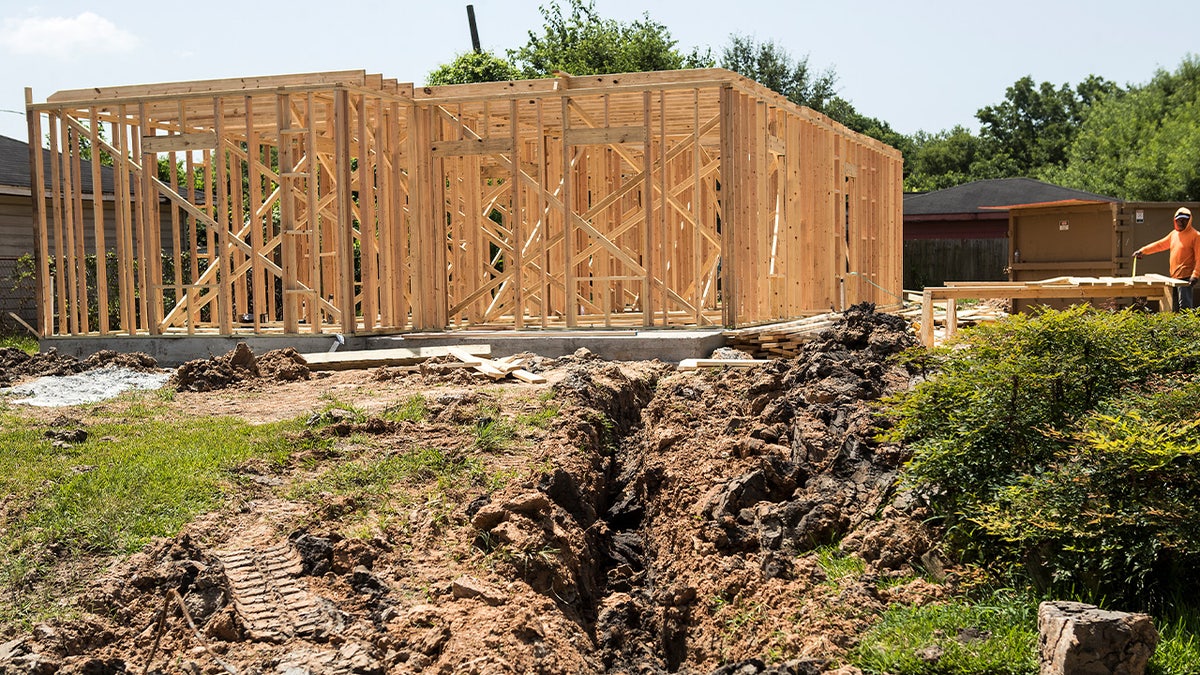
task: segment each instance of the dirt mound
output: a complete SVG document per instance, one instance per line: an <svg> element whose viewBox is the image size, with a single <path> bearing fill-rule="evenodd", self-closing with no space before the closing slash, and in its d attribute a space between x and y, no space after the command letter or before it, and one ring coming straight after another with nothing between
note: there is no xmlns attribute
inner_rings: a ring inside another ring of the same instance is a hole
<svg viewBox="0 0 1200 675"><path fill-rule="evenodd" d="M302 357L292 347L269 351L257 358L245 343L238 343L234 349L218 357L188 361L178 368L168 384L179 391L205 392L218 390L241 384L263 380L272 381L292 381L309 379L310 372Z"/></svg>
<svg viewBox="0 0 1200 675"><path fill-rule="evenodd" d="M24 379L47 376L61 376L75 374L109 366L118 367L141 372L157 370L156 360L144 353L125 353L108 350L98 351L84 360L80 360L73 356L60 354L56 348L30 355L19 349L5 347L0 349L0 386L7 386Z"/></svg>

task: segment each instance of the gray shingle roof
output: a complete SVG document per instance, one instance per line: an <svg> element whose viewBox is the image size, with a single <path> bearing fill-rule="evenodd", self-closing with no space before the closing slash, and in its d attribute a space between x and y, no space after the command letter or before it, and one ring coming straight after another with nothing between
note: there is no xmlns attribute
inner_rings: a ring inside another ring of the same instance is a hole
<svg viewBox="0 0 1200 675"><path fill-rule="evenodd" d="M31 186L31 177L29 157L29 148L28 143L0 135L0 187L18 188L28 190ZM80 165L82 194L92 194L92 170L90 161L82 161ZM113 172L111 167L101 166L101 177L103 192L111 194L113 191ZM46 168L45 173L45 188L50 190L52 173L49 169L50 151L43 148L43 164Z"/></svg>
<svg viewBox="0 0 1200 675"><path fill-rule="evenodd" d="M925 193L909 194L904 196L903 209L905 216L982 213L993 213L996 211L982 208L1068 200L1103 201L1111 202L1118 201L1114 198L1089 192L1061 187L1030 178L1005 178L976 181L941 190Z"/></svg>

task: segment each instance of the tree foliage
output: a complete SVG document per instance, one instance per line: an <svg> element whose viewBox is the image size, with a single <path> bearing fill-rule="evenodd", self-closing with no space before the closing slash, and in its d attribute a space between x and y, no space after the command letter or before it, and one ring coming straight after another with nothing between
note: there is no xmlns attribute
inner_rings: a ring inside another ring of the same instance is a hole
<svg viewBox="0 0 1200 675"><path fill-rule="evenodd" d="M1126 94L1100 99L1081 124L1076 140L1067 153L1064 168L1047 173L1047 178L1061 184L1129 200L1166 201L1200 199L1200 57L1188 55L1174 72L1159 70L1147 85L1131 88Z"/></svg>
<svg viewBox="0 0 1200 675"><path fill-rule="evenodd" d="M831 68L817 73L809 67L807 56L794 59L783 47L772 41L759 42L752 38L734 34L730 38L730 42L722 50L720 66L745 76L779 93L794 103L824 112L836 95L836 76Z"/></svg>
<svg viewBox="0 0 1200 675"><path fill-rule="evenodd" d="M875 138L904 151L909 147L909 139L891 128L887 122L860 114L851 103L837 94L837 77L832 67L818 72L809 67L809 56L794 58L784 47L773 41L760 42L751 37L734 34L722 51L720 66L748 77L782 95L790 101L816 110L854 130Z"/></svg>
<svg viewBox="0 0 1200 675"><path fill-rule="evenodd" d="M520 78L522 72L508 61L489 52L478 52L471 51L458 55L451 63L441 65L427 75L427 85L443 85L506 81Z"/></svg>
<svg viewBox="0 0 1200 675"><path fill-rule="evenodd" d="M540 32L530 31L526 45L509 52L509 57L528 78L549 77L557 70L576 75L667 70L712 66L711 53L697 49L685 54L677 48L677 43L666 26L653 20L645 13L641 19L626 23L601 17L596 12L593 0L568 0L567 11L556 1L539 9L545 22Z"/></svg>
<svg viewBox="0 0 1200 675"><path fill-rule="evenodd" d="M1165 601L1170 589L1186 589L1197 580L1186 572L1200 565L1200 444L1193 406L1200 389L1200 346L1195 342L1200 316L1192 313L1148 315L1128 310L1116 314L1077 308L1014 318L968 332L961 343L931 352L935 375L895 401L895 436L908 442L914 453L905 479L944 519L961 554L991 566L1023 569L1044 589L1083 593L1138 605Z"/></svg>

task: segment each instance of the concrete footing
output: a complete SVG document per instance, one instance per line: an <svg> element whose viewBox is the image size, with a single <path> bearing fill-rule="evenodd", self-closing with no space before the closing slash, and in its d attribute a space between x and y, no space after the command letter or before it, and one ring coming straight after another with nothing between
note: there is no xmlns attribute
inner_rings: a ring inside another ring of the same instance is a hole
<svg viewBox="0 0 1200 675"><path fill-rule="evenodd" d="M490 344L493 358L528 352L551 358L569 355L582 347L607 360L660 360L675 363L687 358L706 358L726 341L721 330L664 330L579 331L497 331L491 332L461 331L383 336L345 336L336 351L455 345ZM57 349L59 353L84 358L98 351L142 352L154 357L162 367L175 367L189 360L219 356L231 350L240 342L245 342L256 355L274 349L292 347L303 353L331 351L338 337L333 334L302 335L193 336L130 336L124 335L44 338L40 343L40 350Z"/></svg>

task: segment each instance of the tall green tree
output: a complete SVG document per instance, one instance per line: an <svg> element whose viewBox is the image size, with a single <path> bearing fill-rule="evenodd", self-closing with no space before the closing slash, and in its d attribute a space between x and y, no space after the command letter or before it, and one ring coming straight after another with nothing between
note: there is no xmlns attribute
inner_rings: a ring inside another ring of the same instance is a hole
<svg viewBox="0 0 1200 675"><path fill-rule="evenodd" d="M730 43L723 48L720 61L722 67L745 76L779 93L794 103L824 112L836 96L836 74L830 69L818 72L810 67L808 56L793 58L785 48L772 41L759 42L753 38L735 34L730 37Z"/></svg>
<svg viewBox="0 0 1200 675"><path fill-rule="evenodd" d="M573 75L670 70L688 68L710 67L713 62L708 50L701 52L698 48L686 53L677 48L677 43L666 26L653 20L645 13L641 19L626 23L601 17L596 11L593 0L568 0L567 11L556 1L539 9L545 22L540 32L530 31L527 43L516 50L509 50L509 59L520 68L524 76L530 78L549 77L556 71L564 71Z"/></svg>
<svg viewBox="0 0 1200 675"><path fill-rule="evenodd" d="M1167 201L1200 199L1200 57L1188 55L1173 73L1160 69L1149 83L1131 88L1125 94L1101 99L1092 108L1068 151L1064 168L1047 173L1047 179L1069 186L1129 200Z"/></svg>
<svg viewBox="0 0 1200 675"><path fill-rule="evenodd" d="M721 52L720 66L745 76L775 91L794 103L814 109L858 132L866 134L904 151L910 144L905 136L893 130L886 122L859 113L851 103L837 94L837 77L832 68L818 71L809 66L809 56L794 58L784 47L773 41L758 41L751 37L734 34Z"/></svg>
<svg viewBox="0 0 1200 675"><path fill-rule="evenodd" d="M449 63L440 65L427 76L427 85L442 85L505 81L521 78L521 71L508 61L489 52L478 52L470 51L459 55Z"/></svg>
<svg viewBox="0 0 1200 675"><path fill-rule="evenodd" d="M977 164L985 153L984 142L960 124L952 129L931 134L920 130L911 137L908 149L905 153L905 191L919 192L943 189L979 179L979 174L982 170Z"/></svg>
<svg viewBox="0 0 1200 675"><path fill-rule="evenodd" d="M1023 77L1007 89L1004 102L980 109L976 115L981 124L981 137L989 152L978 160L979 173L1001 176L1034 176L1053 167L1060 167L1066 163L1067 149L1074 139L1087 113L1095 102L1116 93L1119 89L1115 84L1092 75L1074 88L1067 84L1056 87L1047 81L1037 85L1030 76Z"/></svg>

